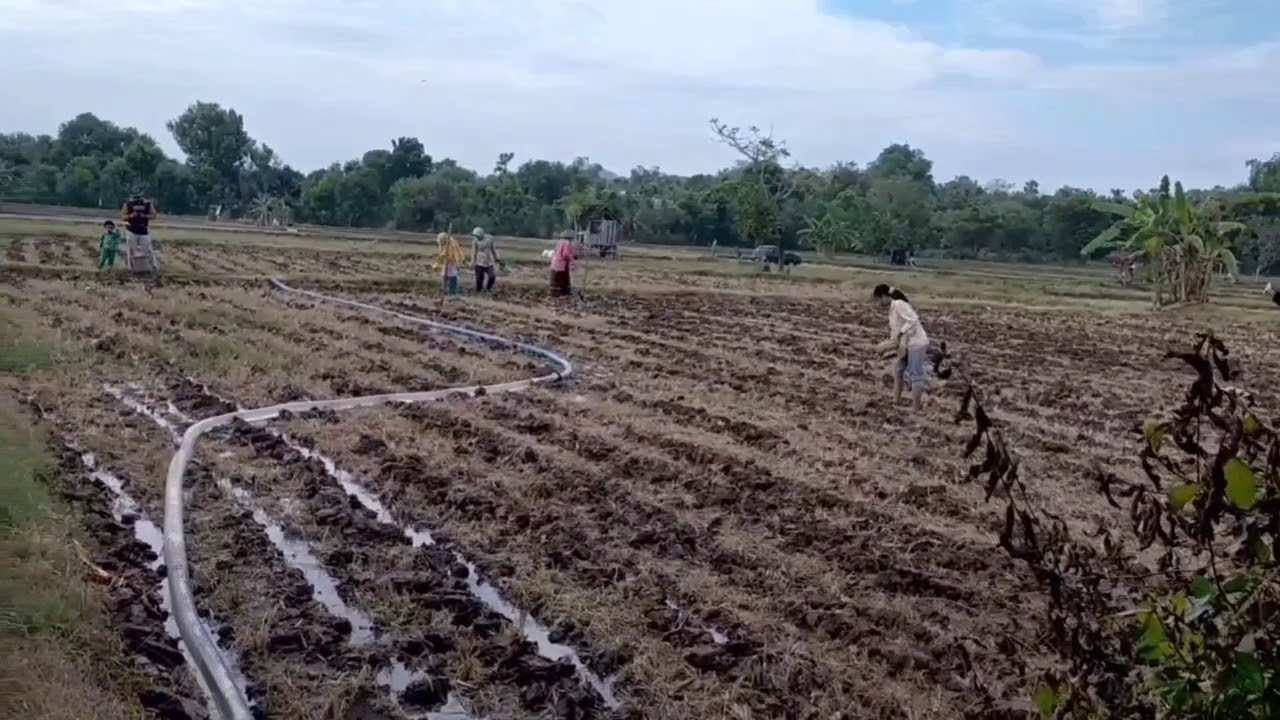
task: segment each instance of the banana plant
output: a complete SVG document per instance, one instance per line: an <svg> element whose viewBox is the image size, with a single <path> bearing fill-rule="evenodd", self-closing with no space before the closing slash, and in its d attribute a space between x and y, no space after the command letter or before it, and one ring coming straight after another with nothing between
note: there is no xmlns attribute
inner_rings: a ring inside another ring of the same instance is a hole
<svg viewBox="0 0 1280 720"><path fill-rule="evenodd" d="M836 249L847 249L851 244L852 230L848 223L838 219L829 214L825 214L819 218L809 217L805 218L805 227L797 232L808 245L826 257L830 257Z"/></svg>
<svg viewBox="0 0 1280 720"><path fill-rule="evenodd" d="M1162 304L1166 296L1173 302L1207 302L1209 288L1215 275L1224 273L1233 278L1239 274L1238 261L1231 247L1231 238L1246 227L1243 223L1218 219L1216 209L1206 203L1194 204L1186 194L1180 182L1171 186L1166 175L1156 192L1140 198L1136 206L1102 200L1092 204L1096 210L1117 216L1117 221L1082 248L1081 256L1088 257L1102 250L1121 250L1142 261L1156 283L1156 305Z"/></svg>
<svg viewBox="0 0 1280 720"><path fill-rule="evenodd" d="M285 198L279 196L272 198L270 205L270 211L273 222L281 226L287 226L291 221L292 210Z"/></svg>

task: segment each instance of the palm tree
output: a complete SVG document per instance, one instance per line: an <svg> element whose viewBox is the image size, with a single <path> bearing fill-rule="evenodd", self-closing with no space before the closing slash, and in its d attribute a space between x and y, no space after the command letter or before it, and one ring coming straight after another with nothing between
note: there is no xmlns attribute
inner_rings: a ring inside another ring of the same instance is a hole
<svg viewBox="0 0 1280 720"><path fill-rule="evenodd" d="M1097 201L1093 205L1097 210L1118 216L1117 221L1082 248L1081 256L1088 257L1102 250L1123 250L1141 262L1155 282L1155 305L1161 305L1167 297L1172 303L1207 302L1210 285L1216 275L1224 273L1232 277L1238 276L1238 262L1231 248L1230 238L1245 227L1242 223L1218 219L1221 210L1211 205L1209 199L1194 205L1186 195L1180 182L1175 184L1170 194L1169 179L1165 175L1157 192L1141 197L1136 206L1108 201Z"/></svg>

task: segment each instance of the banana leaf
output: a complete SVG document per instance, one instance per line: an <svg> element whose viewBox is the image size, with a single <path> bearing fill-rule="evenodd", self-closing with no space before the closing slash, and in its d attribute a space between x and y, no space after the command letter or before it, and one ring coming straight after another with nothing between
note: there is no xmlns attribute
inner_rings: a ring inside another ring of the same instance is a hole
<svg viewBox="0 0 1280 720"><path fill-rule="evenodd" d="M1081 256L1086 258L1094 254L1100 250L1114 248L1122 245L1117 239L1124 228L1124 222L1117 222L1105 230L1084 246L1080 252Z"/></svg>
<svg viewBox="0 0 1280 720"><path fill-rule="evenodd" d="M1189 201L1185 193L1181 181L1174 184L1174 195L1173 208L1176 220L1185 225L1190 225L1193 221L1193 210Z"/></svg>
<svg viewBox="0 0 1280 720"><path fill-rule="evenodd" d="M1227 272L1233 279L1239 277L1239 265L1238 260L1234 254L1230 249L1224 247L1218 250L1219 259L1222 263Z"/></svg>

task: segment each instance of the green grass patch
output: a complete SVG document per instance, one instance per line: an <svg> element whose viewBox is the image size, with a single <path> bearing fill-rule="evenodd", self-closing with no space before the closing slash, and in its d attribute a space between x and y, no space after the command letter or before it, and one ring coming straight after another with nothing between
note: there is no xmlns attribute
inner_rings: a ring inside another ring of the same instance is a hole
<svg viewBox="0 0 1280 720"><path fill-rule="evenodd" d="M18 405L6 381L16 376L54 366L59 356L54 347L13 317L0 317L0 384L0 568L0 635L29 635L46 631L63 632L72 626L80 616L85 600L74 552L65 507L52 494L44 478L49 460L44 437Z"/></svg>
<svg viewBox="0 0 1280 720"><path fill-rule="evenodd" d="M0 634L26 636L51 632L63 635L71 632L83 613L86 601L80 567L75 559L65 509L51 493L43 478L48 469L48 459L42 435L17 411L9 397L0 400L0 567L6 569L0 575Z"/></svg>
<svg viewBox="0 0 1280 720"><path fill-rule="evenodd" d="M24 341L19 338L6 340L0 348L0 374L21 374L50 367L56 363L57 359L56 353L49 347Z"/></svg>

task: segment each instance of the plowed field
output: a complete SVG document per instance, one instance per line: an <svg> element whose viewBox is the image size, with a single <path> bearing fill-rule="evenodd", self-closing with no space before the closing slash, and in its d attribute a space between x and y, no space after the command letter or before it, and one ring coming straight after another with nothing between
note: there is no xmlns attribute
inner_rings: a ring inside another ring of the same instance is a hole
<svg viewBox="0 0 1280 720"><path fill-rule="evenodd" d="M59 364L13 386L78 454L88 452L137 504L136 517L160 522L164 474L178 433L202 417L281 402L501 382L540 374L540 361L383 318L270 292L264 277L283 275L299 286L542 345L571 359L578 376L531 392L293 417L261 427L240 425L205 439L189 477L187 533L198 599L261 712L271 718L408 717L427 710L493 718L957 718L976 712L973 672L1011 701L1029 694L1020 662L1042 662L1029 651L1042 599L1033 580L994 545L999 515L963 477L965 428L953 425L954 388L938 388L919 416L892 405L870 348L884 336L884 313L866 302L869 285L662 276L655 270L601 267L584 297L550 300L537 267L504 278L497 296L442 301L415 271L423 256L400 248L356 250L190 242L165 248L172 281L154 289L90 272L94 247L86 239L21 237L6 241L0 266L0 311L15 324L49 332L63 344ZM983 385L1034 490L1061 500L1061 511L1082 529L1124 521L1090 493L1085 473L1095 460L1136 472L1133 429L1149 408L1174 402L1186 376L1160 354L1201 326L1165 315L920 299L918 306L932 336L947 340L968 374ZM1227 322L1215 327L1239 357L1251 388L1272 399L1280 389L1275 330ZM69 452L65 482L93 485Z"/></svg>

